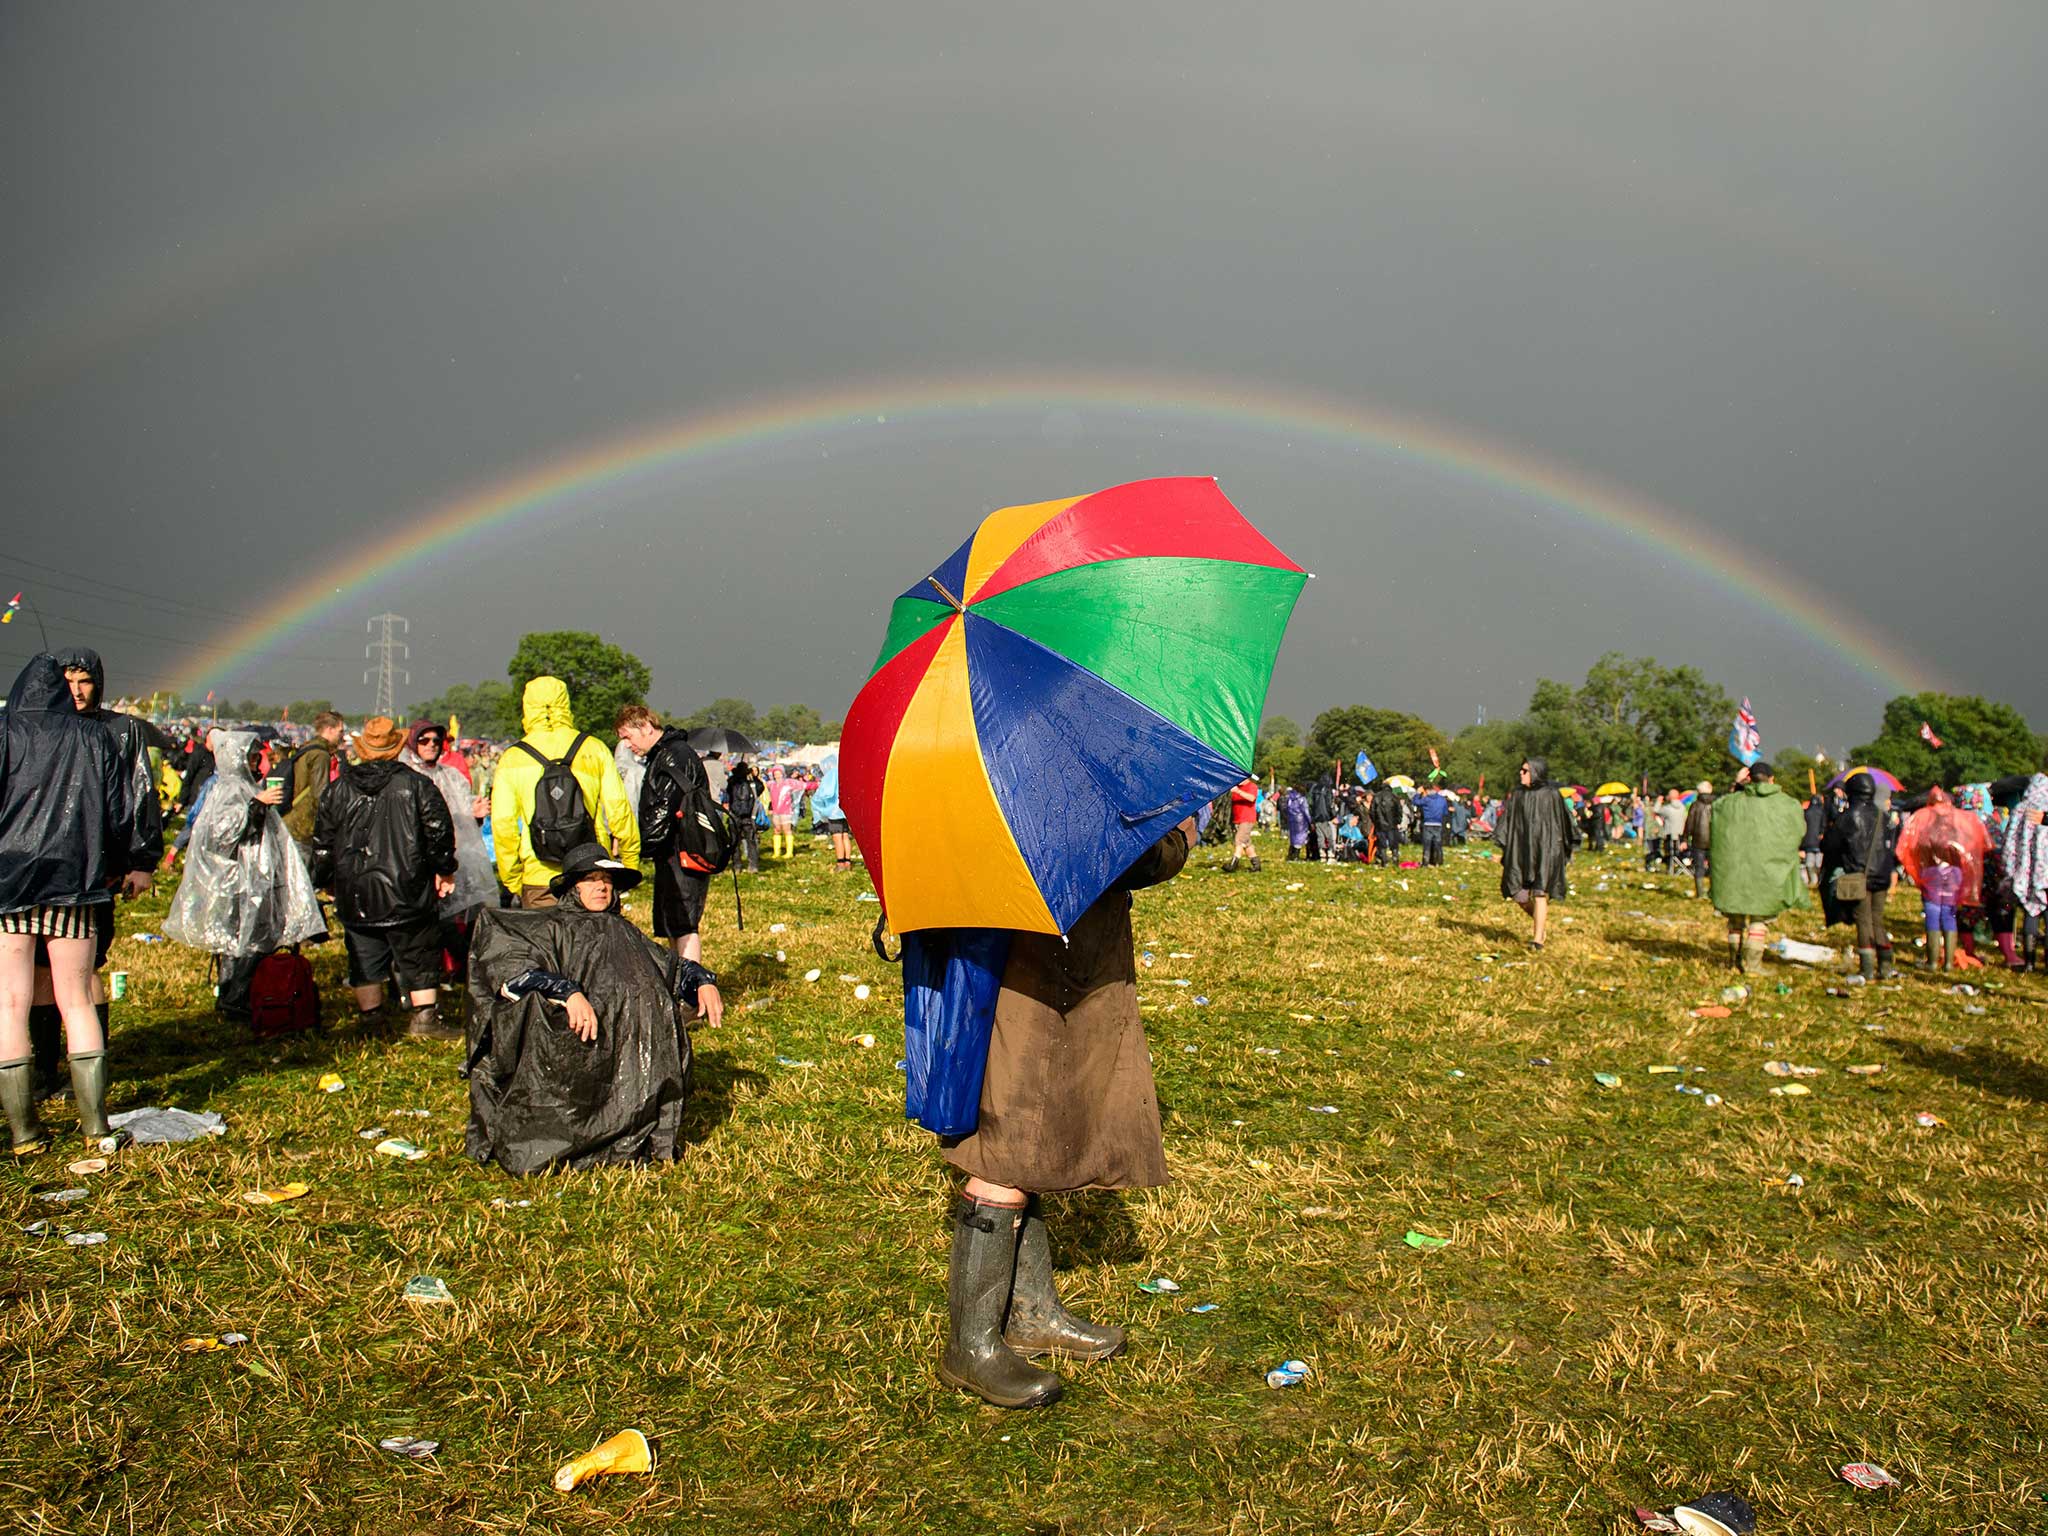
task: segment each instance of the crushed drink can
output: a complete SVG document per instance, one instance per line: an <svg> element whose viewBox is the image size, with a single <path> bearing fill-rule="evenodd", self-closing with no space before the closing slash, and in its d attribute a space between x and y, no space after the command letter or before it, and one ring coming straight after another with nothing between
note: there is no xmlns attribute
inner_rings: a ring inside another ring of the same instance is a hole
<svg viewBox="0 0 2048 1536"><path fill-rule="evenodd" d="M1265 1381L1269 1388L1286 1388L1300 1385L1311 1373L1311 1369L1306 1362L1296 1359L1290 1359L1265 1372Z"/></svg>
<svg viewBox="0 0 2048 1536"><path fill-rule="evenodd" d="M378 1443L379 1449L393 1455L410 1459L423 1460L431 1458L438 1452L439 1442L434 1440L400 1436L381 1438Z"/></svg>
<svg viewBox="0 0 2048 1536"><path fill-rule="evenodd" d="M124 1000L128 993L129 973L125 971L113 971L109 978L109 998L113 1001Z"/></svg>
<svg viewBox="0 0 2048 1536"><path fill-rule="evenodd" d="M1880 1491L1898 1486L1897 1479L1879 1464L1858 1462L1844 1465L1838 1469L1841 1477L1855 1487L1868 1491Z"/></svg>

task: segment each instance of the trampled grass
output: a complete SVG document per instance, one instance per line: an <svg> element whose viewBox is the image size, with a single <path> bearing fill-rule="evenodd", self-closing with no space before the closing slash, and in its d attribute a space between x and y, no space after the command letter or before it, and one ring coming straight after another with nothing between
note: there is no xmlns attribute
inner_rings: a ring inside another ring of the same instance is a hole
<svg viewBox="0 0 2048 1536"><path fill-rule="evenodd" d="M900 991L866 945L876 908L810 848L748 885L748 932L732 932L730 896L714 897L706 938L732 1008L722 1032L700 1032L689 1157L677 1167L511 1180L460 1155L466 1099L453 1048L366 1037L352 1022L287 1047L257 1045L211 1017L203 958L127 936L161 920L162 898L127 910L112 964L132 975L113 1041L115 1108L152 1103L223 1111L229 1134L201 1145L123 1150L104 1175L66 1175L77 1144L9 1172L0 1502L11 1528L35 1531L578 1531L610 1528L979 1532L1616 1532L1632 1509L1728 1486L1748 1495L1770 1534L2047 1530L2048 1082L2042 981L1976 971L1974 998L1923 975L1831 996L1832 974L1776 964L1725 1020L1693 1017L1728 984L1718 918L1621 853L1587 859L1541 957L1476 849L1438 871L1284 865L1226 875L1206 848L1176 883L1138 898L1137 934L1156 959L1141 985L1176 1182L1161 1191L1050 1202L1069 1300L1134 1332L1128 1359L1066 1368L1068 1397L1051 1411L1006 1415L939 1386L948 1180L926 1136L901 1120ZM657 1442L656 1471L554 1493L558 1463L628 1425ZM1904 1484L1890 1496L1855 1492L1832 1469L1875 1459ZM1823 1067L1806 1097L1771 1097L1770 1058ZM356 1133L378 1125L430 1148L426 1162L392 1163ZM456 1304L423 1308L400 1297L411 1276L442 1276ZM331 1020L348 1010L336 944L318 957ZM439 1439L433 1461L404 1462L376 1448L388 1434ZM299 1178L313 1189L294 1203L252 1208L241 1193ZM1304 1386L1269 1390L1263 1371L1290 1356L1314 1367ZM240 1350L181 1355L183 1336L247 1332ZM32 1192L79 1183L88 1199L50 1206ZM66 1247L63 1226L107 1232L103 1246ZM1411 1228L1450 1240L1431 1252L1403 1243ZM1140 1294L1151 1275L1177 1280L1178 1295Z"/></svg>

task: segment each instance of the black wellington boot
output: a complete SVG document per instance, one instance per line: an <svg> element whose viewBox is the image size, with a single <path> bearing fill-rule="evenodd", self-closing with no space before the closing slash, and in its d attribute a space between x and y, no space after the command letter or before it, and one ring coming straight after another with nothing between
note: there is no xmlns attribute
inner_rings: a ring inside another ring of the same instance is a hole
<svg viewBox="0 0 2048 1536"><path fill-rule="evenodd" d="M407 1033L408 1038L441 1041L465 1040L466 1033L463 1025L443 1020L437 1003L410 1009Z"/></svg>
<svg viewBox="0 0 2048 1536"><path fill-rule="evenodd" d="M55 1004L33 1005L29 1013L29 1029L34 1067L34 1093L38 1100L57 1097L68 1090L68 1080L62 1070L65 1048L65 1037L60 1010Z"/></svg>
<svg viewBox="0 0 2048 1536"><path fill-rule="evenodd" d="M1124 1328L1094 1324L1064 1309L1056 1293L1048 1236L1040 1200L1034 1196L1027 1206L1019 1240L1015 1274L1004 1341L1022 1355L1052 1354L1083 1360L1107 1359L1122 1353L1127 1343Z"/></svg>
<svg viewBox="0 0 2048 1536"><path fill-rule="evenodd" d="M81 1133L86 1139L94 1141L109 1135L111 1130L106 1115L107 1067L106 1052L74 1053L70 1059L70 1073Z"/></svg>
<svg viewBox="0 0 2048 1536"><path fill-rule="evenodd" d="M33 1058L22 1058L0 1064L0 1110L4 1110L11 1134L11 1147L15 1156L24 1157L48 1150L49 1138L36 1113L33 1080Z"/></svg>
<svg viewBox="0 0 2048 1536"><path fill-rule="evenodd" d="M1002 1329L1017 1265L1018 1229L1025 1213L1019 1208L988 1204L963 1196L956 1202L948 1288L950 1334L937 1372L942 1380L1003 1408L1032 1408L1058 1400L1063 1388L1059 1376L1032 1366L1003 1341Z"/></svg>

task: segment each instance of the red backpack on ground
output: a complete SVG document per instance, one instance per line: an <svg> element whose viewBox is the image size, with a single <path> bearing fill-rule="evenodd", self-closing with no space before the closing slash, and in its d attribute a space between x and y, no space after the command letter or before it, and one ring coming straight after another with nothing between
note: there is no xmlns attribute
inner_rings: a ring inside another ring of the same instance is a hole
<svg viewBox="0 0 2048 1536"><path fill-rule="evenodd" d="M319 1023L320 1007L318 990L310 963L295 950L271 953L257 963L248 995L255 1038L265 1040L312 1031Z"/></svg>

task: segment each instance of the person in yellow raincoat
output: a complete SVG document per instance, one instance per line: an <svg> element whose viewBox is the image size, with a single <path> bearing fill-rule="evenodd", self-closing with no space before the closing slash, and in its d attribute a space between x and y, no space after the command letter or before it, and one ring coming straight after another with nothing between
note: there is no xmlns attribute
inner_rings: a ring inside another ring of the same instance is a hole
<svg viewBox="0 0 2048 1536"><path fill-rule="evenodd" d="M545 908L556 904L548 886L562 870L537 856L528 829L537 786L544 770L541 758L557 762L569 753L577 738L567 686L558 677L540 676L527 683L522 696L523 743L505 751L499 759L491 793L493 842L499 879L524 908ZM637 868L640 857L640 832L611 751L594 735L586 735L570 765L583 793L597 842L630 868Z"/></svg>

